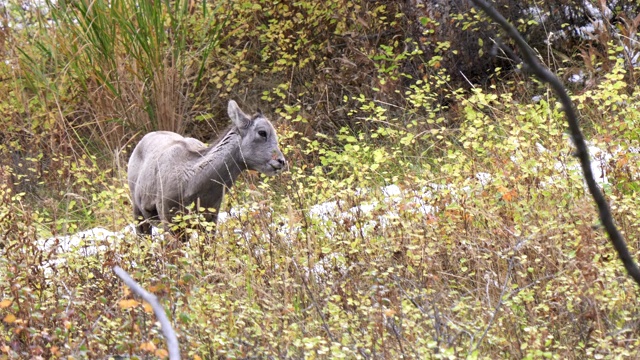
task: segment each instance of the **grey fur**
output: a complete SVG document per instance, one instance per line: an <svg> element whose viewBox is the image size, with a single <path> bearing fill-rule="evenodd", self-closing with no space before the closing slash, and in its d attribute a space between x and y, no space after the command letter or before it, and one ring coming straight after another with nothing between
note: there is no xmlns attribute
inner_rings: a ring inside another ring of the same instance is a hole
<svg viewBox="0 0 640 360"><path fill-rule="evenodd" d="M151 234L150 220L158 219L164 222L171 222L176 213L184 210L185 206L195 203L201 208L212 209L204 214L208 221L215 222L224 194L233 184L243 170L256 170L267 175L274 175L286 168L286 162L278 144L276 131L270 121L260 113L251 118L240 109L235 101L230 100L228 106L228 114L232 121L232 125L213 145L208 147L198 140L167 131L152 132L144 136L135 148L128 162L128 182L132 197L134 216L137 222L141 216L145 220L137 226L138 233Z"/></svg>

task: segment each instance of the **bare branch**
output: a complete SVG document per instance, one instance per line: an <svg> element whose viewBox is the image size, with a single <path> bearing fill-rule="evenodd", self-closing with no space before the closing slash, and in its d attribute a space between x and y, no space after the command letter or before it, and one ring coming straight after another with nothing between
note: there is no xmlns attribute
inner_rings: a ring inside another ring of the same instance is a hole
<svg viewBox="0 0 640 360"><path fill-rule="evenodd" d="M629 275L640 285L640 271L629 251L623 237L616 227L607 202L596 182L593 175L587 146L580 128L578 118L572 102L563 84L554 74L541 64L532 49L513 26L485 0L472 0L476 6L480 8L492 19L501 26L504 30L516 43L520 50L527 69L543 81L548 83L559 98L564 110L574 144L577 150L576 155L579 159L589 191L597 205L601 222Z"/></svg>
<svg viewBox="0 0 640 360"><path fill-rule="evenodd" d="M496 305L493 313L482 335L479 339L477 343L474 348L474 350L478 349L492 326L496 318L498 313L500 310L505 298L504 296L510 280L512 273L514 265L514 255L512 255L509 260L508 268L504 283L501 290L500 296Z"/></svg>
<svg viewBox="0 0 640 360"><path fill-rule="evenodd" d="M128 273L118 266L114 266L113 270L116 274L133 292L151 305L153 310L161 325L161 329L167 343L170 360L180 360L180 352L179 345L176 334L172 327L163 307L159 304L157 297L153 294L148 292L139 285Z"/></svg>

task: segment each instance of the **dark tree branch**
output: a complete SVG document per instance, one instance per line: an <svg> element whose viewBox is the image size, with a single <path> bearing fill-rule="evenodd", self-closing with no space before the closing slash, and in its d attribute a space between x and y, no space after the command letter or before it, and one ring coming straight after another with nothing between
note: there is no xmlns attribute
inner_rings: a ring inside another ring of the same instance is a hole
<svg viewBox="0 0 640 360"><path fill-rule="evenodd" d="M179 345L176 334L172 327L163 307L159 303L157 297L153 294L148 292L141 287L134 279L130 277L128 273L118 266L114 266L113 270L116 274L133 292L151 305L153 310L161 325L161 329L167 343L170 360L180 360L180 352Z"/></svg>
<svg viewBox="0 0 640 360"><path fill-rule="evenodd" d="M564 110L574 144L577 150L576 155L579 159L589 191L597 205L599 212L600 220L628 274L640 285L640 271L628 249L623 237L616 227L608 204L596 182L593 175L587 146L580 128L578 118L572 102L565 88L561 82L554 74L541 64L532 49L513 26L485 0L472 0L476 6L480 8L492 19L501 26L516 43L520 50L527 69L543 81L548 83L559 98Z"/></svg>

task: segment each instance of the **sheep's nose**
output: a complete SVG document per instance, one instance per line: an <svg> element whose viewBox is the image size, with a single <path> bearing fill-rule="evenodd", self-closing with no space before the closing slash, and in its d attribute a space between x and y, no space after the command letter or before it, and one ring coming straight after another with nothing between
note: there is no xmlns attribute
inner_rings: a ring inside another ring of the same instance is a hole
<svg viewBox="0 0 640 360"><path fill-rule="evenodd" d="M284 171L288 169L286 160L282 157L278 158L276 160L278 164L278 171Z"/></svg>

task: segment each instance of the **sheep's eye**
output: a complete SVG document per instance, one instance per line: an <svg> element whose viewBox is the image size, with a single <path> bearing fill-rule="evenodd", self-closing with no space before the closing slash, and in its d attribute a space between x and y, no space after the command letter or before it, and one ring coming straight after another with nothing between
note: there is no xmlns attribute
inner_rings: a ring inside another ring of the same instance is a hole
<svg viewBox="0 0 640 360"><path fill-rule="evenodd" d="M258 131L258 135L264 138L268 137L267 136L267 132L263 130L259 130L261 131Z"/></svg>

